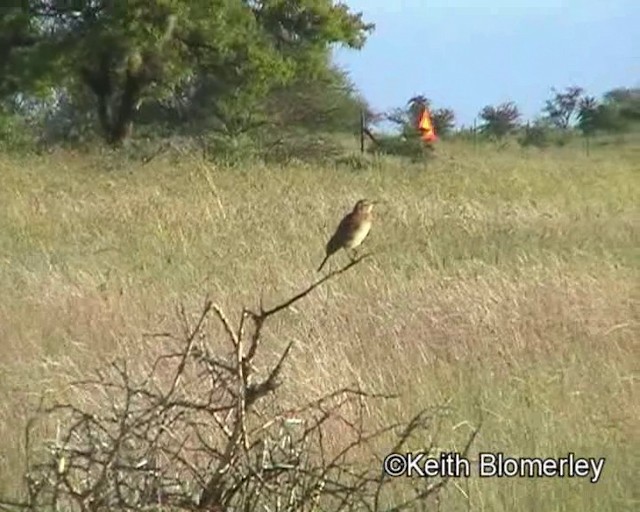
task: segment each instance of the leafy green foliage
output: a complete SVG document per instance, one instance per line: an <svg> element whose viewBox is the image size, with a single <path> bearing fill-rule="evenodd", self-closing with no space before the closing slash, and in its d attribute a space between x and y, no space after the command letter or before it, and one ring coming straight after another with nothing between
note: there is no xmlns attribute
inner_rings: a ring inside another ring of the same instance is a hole
<svg viewBox="0 0 640 512"><path fill-rule="evenodd" d="M523 147L530 147L545 148L550 144L549 129L548 123L544 120L537 120L532 124L528 124L524 127L522 135L518 140L518 143Z"/></svg>
<svg viewBox="0 0 640 512"><path fill-rule="evenodd" d="M431 101L425 95L421 94L413 97L407 102L406 119L410 133L414 133L420 117L424 108L431 108Z"/></svg>
<svg viewBox="0 0 640 512"><path fill-rule="evenodd" d="M19 116L13 115L9 112L0 110L0 147L3 151L12 150L16 150L20 151L31 146L33 142L30 137L30 133L27 128L25 120Z"/></svg>
<svg viewBox="0 0 640 512"><path fill-rule="evenodd" d="M399 135L392 135L378 136L378 145L370 150L377 153L407 157L414 161L422 160L433 154L433 146L424 142L421 138L417 125L423 108L429 108L436 134L445 136L453 129L455 117L453 110L447 108L431 109L432 100L421 94L411 97L404 108L394 108L384 116L385 120L390 122L399 129Z"/></svg>
<svg viewBox="0 0 640 512"><path fill-rule="evenodd" d="M417 132L417 124L423 108L429 108L431 117L436 133L439 137L448 135L453 129L455 125L455 114L453 110L449 108L441 108L433 109L431 100L422 94L411 97L404 108L397 108L392 110L386 115L386 119L398 127L405 137L413 137Z"/></svg>
<svg viewBox="0 0 640 512"><path fill-rule="evenodd" d="M595 97L587 96L580 101L578 112L578 127L584 135L591 135L595 133L601 122L601 114L598 103Z"/></svg>
<svg viewBox="0 0 640 512"><path fill-rule="evenodd" d="M324 71L312 79L304 76L287 85L276 88L267 96L264 105L269 124L284 129L295 127L301 127L311 131L358 133L361 113L364 112L367 119L373 115L367 102L357 91L345 71L327 64Z"/></svg>
<svg viewBox="0 0 640 512"><path fill-rule="evenodd" d="M358 133L361 112L371 113L367 103L356 90L345 72L327 62L314 79L303 75L286 84L275 86L263 96L250 97L238 95L220 96L218 87L219 83L212 75L198 75L165 103L151 102L141 109L141 122L152 124L165 117L174 129L192 134L198 134L210 130L232 137L244 133L266 130L281 131L302 128L311 132L345 132Z"/></svg>
<svg viewBox="0 0 640 512"><path fill-rule="evenodd" d="M581 101L579 109L579 117L578 126L584 135L592 135L598 132L613 133L621 133L628 130L633 116L629 117L624 105L609 96L605 95L604 101L599 102L593 97L586 97Z"/></svg>
<svg viewBox="0 0 640 512"><path fill-rule="evenodd" d="M517 128L521 115L516 104L512 102L506 102L496 106L485 106L479 114L483 122L480 128L481 132L497 139L501 139L512 132Z"/></svg>
<svg viewBox="0 0 640 512"><path fill-rule="evenodd" d="M83 86L92 92L97 104L96 112L106 139L113 144L120 144L130 133L135 115L144 102L169 100L176 92L193 88L195 77L204 77L209 94L213 96L228 131L238 132L237 116L254 105L275 87L282 86L301 76L312 76L323 70L330 44L342 44L360 49L373 26L363 22L360 14L352 14L345 5L335 5L329 0L136 0L98 0L76 3L59 0L31 0L27 11L13 12L0 18L0 27L11 27L11 43L29 38L22 51L11 50L10 60L1 78L5 92L13 90L29 91L44 83L51 87L66 89L74 94Z"/></svg>
<svg viewBox="0 0 640 512"><path fill-rule="evenodd" d="M431 111L431 116L435 131L438 137L445 138L453 132L455 125L455 114L453 110L449 108L439 108Z"/></svg>
<svg viewBox="0 0 640 512"><path fill-rule="evenodd" d="M397 135L387 134L383 134L376 136L376 143L369 146L368 152L373 155L385 155L403 157L414 163L426 160L433 155L434 148L431 144L426 144L420 137L418 133L404 134Z"/></svg>
<svg viewBox="0 0 640 512"><path fill-rule="evenodd" d="M559 129L564 130L568 129L572 122L578 117L579 107L582 95L584 91L581 87L571 86L566 88L564 92L557 91L556 89L551 89L554 94L553 98L547 101L543 110L546 114L547 118L552 125Z"/></svg>
<svg viewBox="0 0 640 512"><path fill-rule="evenodd" d="M0 9L0 99L4 99L13 94L27 90L31 93L41 95L46 93L49 84L48 80L59 70L59 59L52 52L51 44L47 44L39 38L39 33L44 29L20 2L15 2L12 7L4 6Z"/></svg>
<svg viewBox="0 0 640 512"><path fill-rule="evenodd" d="M619 110L620 116L632 122L640 122L640 88L618 88L607 92L604 96L605 103L616 106Z"/></svg>

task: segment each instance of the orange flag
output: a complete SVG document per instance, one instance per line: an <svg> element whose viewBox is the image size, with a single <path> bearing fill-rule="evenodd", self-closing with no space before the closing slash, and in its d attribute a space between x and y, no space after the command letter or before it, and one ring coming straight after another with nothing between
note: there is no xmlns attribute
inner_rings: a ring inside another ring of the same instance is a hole
<svg viewBox="0 0 640 512"><path fill-rule="evenodd" d="M438 139L428 110L426 107L424 107L420 116L418 124L418 128L421 133L421 138L426 142L432 142Z"/></svg>

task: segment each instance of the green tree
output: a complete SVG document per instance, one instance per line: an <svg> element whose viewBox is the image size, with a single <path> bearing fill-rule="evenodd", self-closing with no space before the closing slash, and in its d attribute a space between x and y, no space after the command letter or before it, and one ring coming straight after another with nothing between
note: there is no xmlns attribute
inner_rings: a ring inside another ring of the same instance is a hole
<svg viewBox="0 0 640 512"><path fill-rule="evenodd" d="M431 111L432 122L436 133L438 137L446 137L451 134L455 126L455 114L453 110L449 108L439 108Z"/></svg>
<svg viewBox="0 0 640 512"><path fill-rule="evenodd" d="M625 109L605 94L604 101L599 102L593 97L586 97L581 100L579 108L578 121L578 126L584 135L592 135L598 132L613 133L620 133L628 130L631 119L625 116Z"/></svg>
<svg viewBox="0 0 640 512"><path fill-rule="evenodd" d="M581 99L578 109L578 126L582 133L586 136L594 134L601 125L602 120L601 117L602 114L601 107L595 97L588 96Z"/></svg>
<svg viewBox="0 0 640 512"><path fill-rule="evenodd" d="M301 128L314 132L358 132L360 125L360 116L363 111L367 119L372 118L371 108L356 88L345 71L327 63L326 68L313 77L303 76L288 84L276 88L267 95L264 104L264 109L268 124L283 129Z"/></svg>
<svg viewBox="0 0 640 512"><path fill-rule="evenodd" d="M621 118L631 123L635 123L640 122L640 88L616 88L604 94L603 98L603 102L617 111Z"/></svg>
<svg viewBox="0 0 640 512"><path fill-rule="evenodd" d="M0 10L0 98L4 100L8 96L19 91L22 84L31 78L33 88L37 85L33 72L40 71L44 72L45 61L31 63L39 66L41 70L21 69L19 65L22 61L26 51L33 47L37 43L36 30L27 11L17 6L9 7L3 6Z"/></svg>
<svg viewBox="0 0 640 512"><path fill-rule="evenodd" d="M571 86L566 88L563 92L552 89L554 95L552 99L546 101L543 111L552 125L559 129L564 130L568 129L572 122L577 119L580 101L583 93L583 89L576 86Z"/></svg>
<svg viewBox="0 0 640 512"><path fill-rule="evenodd" d="M410 138L418 137L419 133L417 127L418 120L424 107L429 108L431 101L423 95L417 95L409 99L405 107L401 108L395 108L391 110L384 115L385 120L390 122L398 128L403 136Z"/></svg>
<svg viewBox="0 0 640 512"><path fill-rule="evenodd" d="M195 81L206 77L208 92L217 98L218 117L227 124L275 87L289 83L301 76L310 76L325 64L330 45L341 44L361 48L373 26L364 22L361 13L354 14L344 5L325 0L96 0L82 2L69 2L65 0L29 0L24 8L2 11L0 27L11 27L11 35L0 77L0 88L4 93L32 91L46 87L68 90L74 95L88 89L95 100L97 117L106 140L113 145L121 144L129 135L137 112L143 102L169 98L178 91L192 87Z"/></svg>
<svg viewBox="0 0 640 512"><path fill-rule="evenodd" d="M506 102L496 106L485 106L478 115L484 121L480 128L481 132L490 136L501 139L515 130L518 126L521 115L517 106L512 102Z"/></svg>
<svg viewBox="0 0 640 512"><path fill-rule="evenodd" d="M419 118L422 113L423 108L427 108L430 109L432 102L426 96L421 94L422 95L417 95L411 98L410 99L407 104L407 118L411 124L414 129L417 125Z"/></svg>
<svg viewBox="0 0 640 512"><path fill-rule="evenodd" d="M449 108L441 108L433 109L431 100L424 95L416 95L409 100L405 108L396 108L386 115L386 119L399 127L405 136L409 134L413 136L419 135L417 128L417 124L423 108L429 108L432 121L436 134L440 137L448 135L453 129L455 125L455 114L453 110Z"/></svg>
<svg viewBox="0 0 640 512"><path fill-rule="evenodd" d="M274 87L263 97L251 102L238 101L235 105L216 94L216 83L214 77L200 74L167 99L147 102L140 110L137 120L146 133L162 135L168 133L192 136L213 135L213 140L228 142L246 133L245 142L254 141L254 150L262 145L272 149L284 140L296 139L295 145L303 145L311 133L357 133L360 126L360 115L364 110L367 120L372 118L371 109L364 98L358 92L345 71L333 66L328 55L326 62L313 76L301 75L286 84Z"/></svg>
<svg viewBox="0 0 640 512"><path fill-rule="evenodd" d="M548 146L550 142L549 134L550 130L548 119L536 119L531 123L527 123L523 128L520 136L517 142L523 147L531 147L544 148Z"/></svg>

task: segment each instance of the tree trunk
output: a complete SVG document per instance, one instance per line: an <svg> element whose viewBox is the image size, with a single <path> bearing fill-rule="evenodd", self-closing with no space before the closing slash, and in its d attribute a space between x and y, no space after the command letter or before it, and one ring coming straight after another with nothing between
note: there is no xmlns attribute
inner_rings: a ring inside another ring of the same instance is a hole
<svg viewBox="0 0 640 512"><path fill-rule="evenodd" d="M121 146L131 135L133 127L134 118L143 88L142 80L137 76L132 73L127 73L127 77L117 110L113 109L117 114L112 116L111 124L108 139L109 144L115 147Z"/></svg>
<svg viewBox="0 0 640 512"><path fill-rule="evenodd" d="M146 82L144 74L128 70L123 84L119 87L112 81L112 66L113 60L107 52L100 57L98 69L92 70L84 68L81 72L85 82L96 96L97 102L97 114L105 142L114 147L119 147L126 141L131 134L135 115Z"/></svg>

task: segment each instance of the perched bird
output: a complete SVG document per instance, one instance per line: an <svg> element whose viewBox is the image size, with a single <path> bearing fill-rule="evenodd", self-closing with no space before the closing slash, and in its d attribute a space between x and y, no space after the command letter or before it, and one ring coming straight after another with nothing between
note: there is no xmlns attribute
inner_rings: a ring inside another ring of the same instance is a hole
<svg viewBox="0 0 640 512"><path fill-rule="evenodd" d="M342 248L346 250L353 250L361 244L369 233L372 223L372 211L373 205L378 201L371 201L362 199L357 202L352 211L345 216L339 224L335 232L326 245L326 255L317 271L321 270L330 256Z"/></svg>

